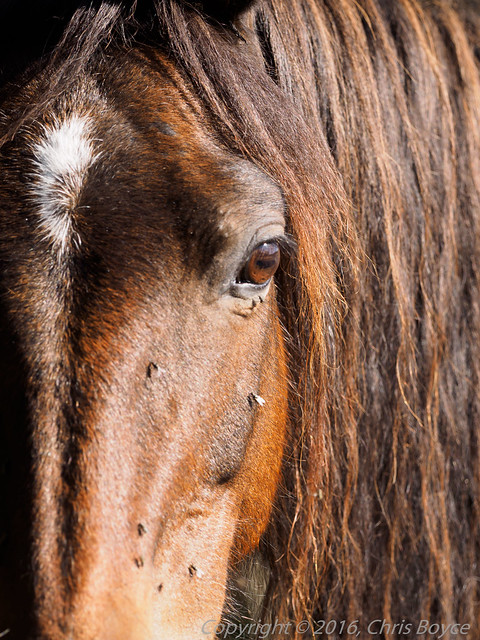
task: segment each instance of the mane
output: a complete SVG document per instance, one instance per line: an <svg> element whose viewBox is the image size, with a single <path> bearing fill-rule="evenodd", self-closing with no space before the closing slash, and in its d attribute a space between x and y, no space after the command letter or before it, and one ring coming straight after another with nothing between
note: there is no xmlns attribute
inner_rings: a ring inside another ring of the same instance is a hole
<svg viewBox="0 0 480 640"><path fill-rule="evenodd" d="M373 619L468 623L479 628L479 510L480 224L480 75L475 50L479 32L479 4L407 0L263 0L243 14L238 35L227 26L206 20L199 9L175 0L154 1L122 8L122 3L99 3L67 12L43 59L34 51L24 60L25 79L43 67L49 85L40 83L31 107L19 116L5 114L3 141L11 139L19 128L39 115L90 61L136 42L156 45L175 58L186 82L192 85L210 119L211 130L226 147L249 158L282 186L288 207L288 229L298 244L297 256L284 266L277 289L290 360L290 402L289 441L279 493L261 550L271 565L263 612L273 619L360 619L360 628Z"/></svg>

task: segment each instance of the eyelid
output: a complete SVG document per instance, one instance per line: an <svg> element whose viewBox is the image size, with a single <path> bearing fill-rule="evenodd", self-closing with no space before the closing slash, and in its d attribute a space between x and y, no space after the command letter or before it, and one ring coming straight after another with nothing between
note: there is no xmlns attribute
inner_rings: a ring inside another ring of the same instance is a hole
<svg viewBox="0 0 480 640"><path fill-rule="evenodd" d="M278 243L282 251L282 255L286 255L292 258L296 254L297 250L297 244L293 236L285 231L285 233L275 238L274 237L274 241Z"/></svg>
<svg viewBox="0 0 480 640"><path fill-rule="evenodd" d="M285 232L271 236L266 236L262 238L261 235L254 236L242 258L239 267L239 273L254 250L261 245L265 243L274 243L278 244L283 255L291 256L295 255L297 247L295 240L290 234Z"/></svg>

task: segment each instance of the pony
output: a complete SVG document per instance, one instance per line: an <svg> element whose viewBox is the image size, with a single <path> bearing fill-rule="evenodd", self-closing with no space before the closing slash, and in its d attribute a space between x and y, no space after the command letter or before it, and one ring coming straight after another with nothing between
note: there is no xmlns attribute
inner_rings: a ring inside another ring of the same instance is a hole
<svg viewBox="0 0 480 640"><path fill-rule="evenodd" d="M0 393L0 636L22 640L200 639L210 637L348 637L475 638L479 624L480 123L479 4L472 0L273 0L184 2L180 0L30 2L22 0L0 8L0 338L2 358ZM251 628L227 625L244 616Z"/></svg>

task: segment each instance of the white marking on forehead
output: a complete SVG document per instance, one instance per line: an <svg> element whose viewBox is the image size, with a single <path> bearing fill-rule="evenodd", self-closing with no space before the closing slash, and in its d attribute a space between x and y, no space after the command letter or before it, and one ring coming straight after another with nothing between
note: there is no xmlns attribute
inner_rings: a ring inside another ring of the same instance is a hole
<svg viewBox="0 0 480 640"><path fill-rule="evenodd" d="M67 119L45 127L43 138L34 145L35 167L35 183L33 189L35 196L39 203L40 226L45 235L62 254L72 238L73 229L71 213L77 202L88 169L99 156L94 154L93 144L90 135L90 122L85 116L73 115Z"/></svg>

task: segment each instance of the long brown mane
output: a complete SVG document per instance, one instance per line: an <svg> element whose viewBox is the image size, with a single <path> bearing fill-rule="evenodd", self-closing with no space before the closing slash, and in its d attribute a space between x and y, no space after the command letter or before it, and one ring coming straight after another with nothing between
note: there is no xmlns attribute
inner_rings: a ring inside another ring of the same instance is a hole
<svg viewBox="0 0 480 640"><path fill-rule="evenodd" d="M50 66L49 87L39 87L29 113L6 115L5 140L60 93L81 67L134 39L166 49L194 86L218 141L255 161L284 188L291 232L299 249L277 282L290 362L290 429L282 482L262 551L270 562L270 578L263 610L274 619L360 619L363 630L371 619L468 623L479 629L479 448L480 290L480 79L478 63L479 4L406 0L263 0L245 13L235 29L205 19L200 11L175 0L158 0L153 13L141 4L126 11L111 3L76 10L62 37L42 63Z"/></svg>

